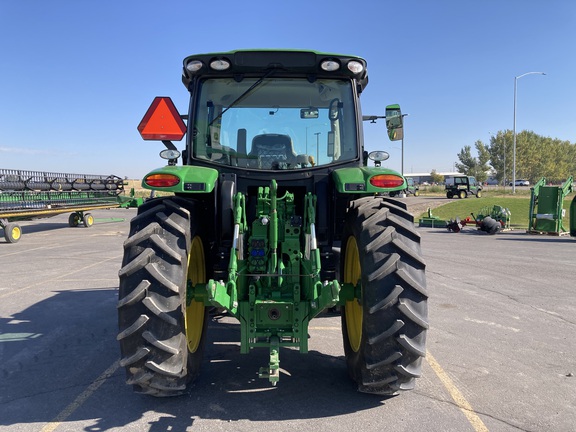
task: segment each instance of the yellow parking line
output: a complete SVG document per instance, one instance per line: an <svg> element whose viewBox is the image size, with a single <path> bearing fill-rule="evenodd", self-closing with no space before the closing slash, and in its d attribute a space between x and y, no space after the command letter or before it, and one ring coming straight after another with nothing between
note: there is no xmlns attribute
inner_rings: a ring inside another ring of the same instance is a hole
<svg viewBox="0 0 576 432"><path fill-rule="evenodd" d="M119 367L119 360L117 360L105 371L88 386L75 400L62 411L49 423L44 426L41 430L41 432L53 432L61 423L65 421L101 386Z"/></svg>
<svg viewBox="0 0 576 432"><path fill-rule="evenodd" d="M488 429L475 412L472 407L461 392L460 392L451 379L432 355L427 350L426 359L428 363L434 371L457 405L466 417L476 432L488 432Z"/></svg>

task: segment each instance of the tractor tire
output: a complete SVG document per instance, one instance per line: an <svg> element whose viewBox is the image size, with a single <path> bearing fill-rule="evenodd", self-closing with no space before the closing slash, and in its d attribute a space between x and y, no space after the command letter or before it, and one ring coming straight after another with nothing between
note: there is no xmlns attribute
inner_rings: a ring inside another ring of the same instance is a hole
<svg viewBox="0 0 576 432"><path fill-rule="evenodd" d="M124 258L119 274L120 279L118 308L119 324L118 340L121 348L121 366L126 368L127 382L137 392L159 397L176 396L184 393L188 383L198 376L204 349L208 315L203 304L193 300L187 305L187 285L207 282L207 270L205 250L199 213L196 203L176 197L168 197L148 201L139 207L137 216L131 221L130 235L124 244Z"/></svg>
<svg viewBox="0 0 576 432"><path fill-rule="evenodd" d="M22 230L20 226L18 224L14 223L7 223L4 227L4 234L5 240L9 243L17 243L20 239L22 235Z"/></svg>
<svg viewBox="0 0 576 432"><path fill-rule="evenodd" d="M453 194L452 192L447 192L446 195L448 199L452 199L454 195Z"/></svg>
<svg viewBox="0 0 576 432"><path fill-rule="evenodd" d="M421 194L419 192L417 189L414 193L414 196L417 197Z"/></svg>
<svg viewBox="0 0 576 432"><path fill-rule="evenodd" d="M480 198L482 197L482 193L481 190L478 190L476 193L476 198Z"/></svg>
<svg viewBox="0 0 576 432"><path fill-rule="evenodd" d="M426 354L425 342L428 325L427 293L425 277L425 266L420 247L420 236L414 227L413 216L395 202L386 198L367 197L353 201L347 213L342 244L340 279L345 283L360 285L360 297L346 302L342 309L342 330L345 353L349 375L355 381L360 392L388 395L414 388L415 379L421 375L421 363Z"/></svg>
<svg viewBox="0 0 576 432"><path fill-rule="evenodd" d="M467 198L467 192L463 190L459 192L458 196L460 199L464 199Z"/></svg>

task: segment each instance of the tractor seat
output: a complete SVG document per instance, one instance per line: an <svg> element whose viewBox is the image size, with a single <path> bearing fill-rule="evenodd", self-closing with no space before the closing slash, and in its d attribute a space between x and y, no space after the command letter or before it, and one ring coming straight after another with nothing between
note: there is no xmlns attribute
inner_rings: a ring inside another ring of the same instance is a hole
<svg viewBox="0 0 576 432"><path fill-rule="evenodd" d="M296 168L297 156L293 149L291 138L287 135L277 134L262 134L254 137L252 141L252 147L249 156L255 156L259 159L260 168L265 169L279 168L281 164L285 164L290 168Z"/></svg>

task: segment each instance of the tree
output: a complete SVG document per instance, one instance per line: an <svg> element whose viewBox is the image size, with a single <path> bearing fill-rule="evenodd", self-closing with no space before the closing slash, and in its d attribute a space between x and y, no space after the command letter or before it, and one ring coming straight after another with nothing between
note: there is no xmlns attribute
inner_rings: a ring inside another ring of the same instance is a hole
<svg viewBox="0 0 576 432"><path fill-rule="evenodd" d="M499 131L496 135L491 137L490 144L487 148L490 158L489 162L494 171L494 174L499 184L505 185L512 176L513 154L513 131L509 130Z"/></svg>
<svg viewBox="0 0 576 432"><path fill-rule="evenodd" d="M516 141L516 179L526 179L533 183L537 182L541 177L546 177L547 181L558 184L562 182L571 175L576 175L576 145L566 141L541 136L531 131L524 130L517 134ZM504 173L508 183L513 179L513 160L514 156L513 145L513 132L509 130L499 131L496 135L491 137L490 144L486 149L490 156L489 161L499 182L504 183Z"/></svg>
<svg viewBox="0 0 576 432"><path fill-rule="evenodd" d="M465 146L457 155L461 163L456 163L456 169L463 174L476 177L478 182L483 182L487 179L490 168L488 164L491 158L490 153L482 142L483 141L477 140L475 146L479 157L472 156L470 146Z"/></svg>
<svg viewBox="0 0 576 432"><path fill-rule="evenodd" d="M431 179L432 183L437 184L442 184L444 181L444 176L440 174L437 173L436 169L433 169L430 174Z"/></svg>

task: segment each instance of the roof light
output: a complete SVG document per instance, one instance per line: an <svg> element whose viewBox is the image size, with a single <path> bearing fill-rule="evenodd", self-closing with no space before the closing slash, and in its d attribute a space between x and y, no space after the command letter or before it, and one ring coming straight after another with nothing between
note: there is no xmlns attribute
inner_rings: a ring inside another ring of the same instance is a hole
<svg viewBox="0 0 576 432"><path fill-rule="evenodd" d="M364 68L363 64L360 62L353 60L347 64L348 69L352 72L356 74L363 72Z"/></svg>
<svg viewBox="0 0 576 432"><path fill-rule="evenodd" d="M178 159L181 155L180 151L171 149L166 149L160 152L160 157L163 159L169 160Z"/></svg>
<svg viewBox="0 0 576 432"><path fill-rule="evenodd" d="M210 62L210 67L215 70L221 71L229 69L231 65L229 61L226 59L215 59Z"/></svg>
<svg viewBox="0 0 576 432"><path fill-rule="evenodd" d="M188 62L186 66L186 69L190 72L194 73L201 69L203 65L203 63L199 60L193 60L189 62Z"/></svg>
<svg viewBox="0 0 576 432"><path fill-rule="evenodd" d="M329 72L338 70L340 67L340 63L335 60L329 59L321 62L321 68L325 71L329 71Z"/></svg>
<svg viewBox="0 0 576 432"><path fill-rule="evenodd" d="M381 175L376 175L370 178L370 185L381 188L393 188L401 186L404 184L404 178L398 175L390 174L379 174Z"/></svg>
<svg viewBox="0 0 576 432"><path fill-rule="evenodd" d="M171 174L151 174L144 179L145 184L152 187L169 187L176 186L180 181L179 177Z"/></svg>

